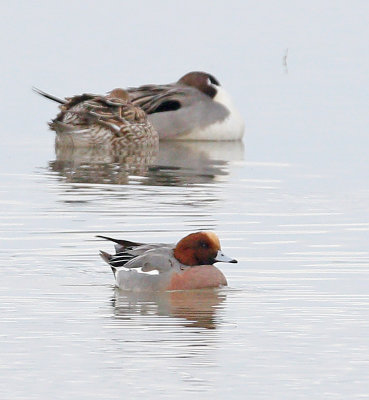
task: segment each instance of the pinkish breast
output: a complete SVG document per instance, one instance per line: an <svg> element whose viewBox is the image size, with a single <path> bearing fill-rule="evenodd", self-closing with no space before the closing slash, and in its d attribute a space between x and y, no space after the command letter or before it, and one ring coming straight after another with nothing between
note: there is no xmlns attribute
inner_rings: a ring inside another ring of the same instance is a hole
<svg viewBox="0 0 369 400"><path fill-rule="evenodd" d="M192 289L213 288L218 287L222 285L225 286L227 285L227 281L225 277L221 271L215 267L211 265L202 265L188 268L182 272L176 273L172 275L170 283L167 290L188 290Z"/></svg>

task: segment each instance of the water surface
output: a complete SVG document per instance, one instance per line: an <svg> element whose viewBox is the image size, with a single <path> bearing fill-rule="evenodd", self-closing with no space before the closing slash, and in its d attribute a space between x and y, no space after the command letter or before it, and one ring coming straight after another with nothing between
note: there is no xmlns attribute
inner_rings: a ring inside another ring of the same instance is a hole
<svg viewBox="0 0 369 400"><path fill-rule="evenodd" d="M203 398L236 396L240 391L256 398L266 398L274 388L286 398L311 398L327 388L323 398L361 397L367 390L369 315L368 279L369 257L367 248L369 227L367 216L368 190L359 190L350 196L321 189L330 176L312 174L309 167L289 163L247 162L243 143L221 144L204 143L193 146L185 144L164 145L165 155L158 155L156 164L122 178L125 166L111 162L74 159L37 159L35 167L22 172L2 173L2 202L1 235L4 248L1 252L2 278L0 287L2 328L1 341L3 390L14 398L36 399L41 397L118 398L122 396L163 397L186 397L192 392L200 393ZM239 264L220 265L229 282L229 287L217 291L132 295L115 290L111 272L98 256L98 249L111 250L110 244L94 238L97 233L139 240L175 241L186 233L198 229L212 229L218 233L226 252L239 260ZM171 151L198 158L198 165L171 161ZM228 146L232 157L226 157Z"/></svg>
<svg viewBox="0 0 369 400"><path fill-rule="evenodd" d="M172 10L160 3L143 10L134 4L117 14L118 5L89 7L74 1L73 14L68 4L55 7L4 6L3 38L13 37L3 44L9 63L4 63L2 109L0 191L0 274L0 398L5 399L55 399L188 398L195 395L205 399L368 399L369 343L369 196L367 87L368 75L366 3L324 5L315 1L296 6L282 2L275 7L237 2L237 8L206 2L187 7ZM61 96L88 91L102 92L118 85L171 81L193 68L211 71L232 94L246 122L246 134L243 143L162 143L159 153L134 154L129 157L92 151L54 151L53 136L45 122L56 114L56 105L40 99L29 90L33 84ZM175 241L198 228L217 231L225 253L240 260L238 264L219 264L230 286L219 290L134 295L116 290L111 271L98 256L98 250L112 251L112 245L95 237L98 233L141 241ZM155 24L156 40L147 41L155 29L145 30L148 23ZM288 47L287 69L282 60Z"/></svg>

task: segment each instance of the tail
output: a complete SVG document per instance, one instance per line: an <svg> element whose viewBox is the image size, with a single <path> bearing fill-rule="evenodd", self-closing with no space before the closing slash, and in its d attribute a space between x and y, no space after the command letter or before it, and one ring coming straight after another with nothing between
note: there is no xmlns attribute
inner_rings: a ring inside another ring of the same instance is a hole
<svg viewBox="0 0 369 400"><path fill-rule="evenodd" d="M140 243L124 240L115 239L113 238L100 235L95 236L97 237L112 241L113 242L118 244L124 248L129 247L141 246L143 244L141 243Z"/></svg>
<svg viewBox="0 0 369 400"><path fill-rule="evenodd" d="M114 275L115 277L117 268L115 267L110 264L110 260L112 256L112 255L109 254L105 252L100 250L100 255L103 260L110 265L111 268Z"/></svg>
<svg viewBox="0 0 369 400"><path fill-rule="evenodd" d="M67 100L61 99L45 92L35 87L32 87L32 90L37 93L43 96L44 97L56 102L60 103L61 104L65 104Z"/></svg>

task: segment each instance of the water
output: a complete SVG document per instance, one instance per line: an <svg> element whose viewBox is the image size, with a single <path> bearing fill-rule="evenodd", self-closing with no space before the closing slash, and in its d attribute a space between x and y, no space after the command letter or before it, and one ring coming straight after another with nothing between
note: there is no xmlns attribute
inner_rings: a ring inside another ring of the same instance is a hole
<svg viewBox="0 0 369 400"><path fill-rule="evenodd" d="M203 28L196 25L191 36L208 31L213 21L227 21L217 43L219 52L203 51L204 42L214 49L214 40L203 35L191 54L199 59L200 68L213 72L233 94L247 124L244 143L162 143L160 152L120 159L109 154L80 151L54 151L53 134L47 131L46 121L56 114L56 106L29 92L32 83L62 96L86 90L105 90L116 85L123 73L102 56L120 43L116 33L136 32L141 47L146 45L140 29L129 19L123 25L108 24L109 7L88 10L89 22L77 43L66 41L73 29L66 30L64 42L59 35L66 23L77 30L79 13L70 14L66 6L37 8L19 3L20 14L3 28L23 27L28 35L15 34L7 50L17 62L5 66L3 111L0 182L0 252L1 270L0 293L0 398L5 399L56 399L187 398L196 395L204 399L369 399L368 371L369 367L369 197L367 85L368 55L363 50L368 28L363 19L366 4L351 7L339 2L331 10L317 3L300 10L284 3L272 11L256 5L238 5L253 25L242 24L226 7L203 2L198 13L212 12ZM228 289L135 295L115 290L111 271L98 256L98 249L111 250L111 245L94 237L101 233L139 241L176 241L187 233L200 229L212 229L218 233L225 253L240 260L238 264L218 264L230 283ZM139 53L132 52L123 74L132 77L131 85L151 81L165 81L190 70L185 54L179 54L168 72L154 62L150 71L139 63ZM82 67L93 36L97 41L98 60L86 70ZM173 13L161 4L142 13L144 22L158 12ZM153 43L150 52L163 47L170 55L177 43ZM173 22L157 26L159 38L165 36ZM186 21L197 21L197 17L180 7ZM60 62L60 53L73 57L74 64ZM97 21L109 30L99 29L99 36L92 27ZM62 42L65 46L58 55L50 50ZM288 46L288 72L283 64L283 55ZM5 7L3 15L15 15L15 9ZM178 34L178 43L187 49L183 36ZM232 42L240 28L243 36ZM127 14L139 11L132 5ZM76 1L77 11L84 6ZM231 57L219 60L219 54ZM240 47L247 60L240 57Z"/></svg>

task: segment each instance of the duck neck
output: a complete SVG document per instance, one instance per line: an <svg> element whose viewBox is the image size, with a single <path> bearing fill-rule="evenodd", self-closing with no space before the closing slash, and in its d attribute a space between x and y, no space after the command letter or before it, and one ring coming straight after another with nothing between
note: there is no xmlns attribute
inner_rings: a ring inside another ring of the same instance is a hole
<svg viewBox="0 0 369 400"><path fill-rule="evenodd" d="M185 265L192 266L198 265L200 264L191 248L178 248L178 246L174 249L173 253L175 258L181 263Z"/></svg>

